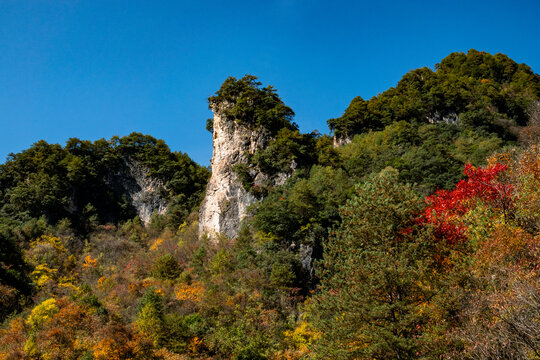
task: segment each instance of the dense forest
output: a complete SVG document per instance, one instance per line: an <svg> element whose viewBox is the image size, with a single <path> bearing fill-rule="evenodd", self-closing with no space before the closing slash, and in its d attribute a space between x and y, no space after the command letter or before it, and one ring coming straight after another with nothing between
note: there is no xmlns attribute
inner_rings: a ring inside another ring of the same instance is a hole
<svg viewBox="0 0 540 360"><path fill-rule="evenodd" d="M199 233L198 212L211 171L179 152L172 152L163 141L140 133L93 142L70 138L64 146L39 142L21 153L10 155L0 171L0 359L239 359L540 359L540 76L504 55L472 51L448 55L433 69L423 68L406 73L396 86L368 100L354 98L341 117L328 120L330 136L314 131L303 135L293 121L294 113L271 86L263 87L256 77L228 78L209 100L210 108L224 106L229 120L250 128L265 128L272 139L267 146L248 155L248 163L234 168L244 188L261 200L250 209L237 238L212 238ZM154 212L148 222L142 221L121 182L130 164L134 164L157 183L155 192L167 205L167 212ZM248 168L267 174L286 173L288 177L283 186L256 186ZM212 119L207 121L207 129L213 131Z"/></svg>

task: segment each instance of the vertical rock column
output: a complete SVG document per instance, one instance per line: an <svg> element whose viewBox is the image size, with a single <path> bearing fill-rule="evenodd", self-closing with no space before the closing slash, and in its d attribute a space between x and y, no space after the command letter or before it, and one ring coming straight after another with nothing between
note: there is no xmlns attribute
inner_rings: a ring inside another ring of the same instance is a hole
<svg viewBox="0 0 540 360"><path fill-rule="evenodd" d="M270 138L264 129L251 130L233 120L228 120L223 111L227 104L212 107L214 113L213 122L213 157L211 161L212 174L208 184L199 217L199 231L201 235L206 234L215 239L217 234L222 233L231 239L238 235L241 221L245 217L247 208L258 200L255 196L246 191L239 180L237 174L233 169L234 165L241 163L247 163L246 153L253 153L259 148L266 146Z"/></svg>

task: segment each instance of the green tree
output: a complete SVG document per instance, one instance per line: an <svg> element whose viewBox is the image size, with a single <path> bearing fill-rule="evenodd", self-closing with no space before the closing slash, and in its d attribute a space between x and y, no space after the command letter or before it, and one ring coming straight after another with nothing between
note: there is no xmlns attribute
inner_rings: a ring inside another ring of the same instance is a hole
<svg viewBox="0 0 540 360"><path fill-rule="evenodd" d="M165 324L163 308L163 301L161 295L156 292L155 288L150 287L143 296L140 303L136 323L138 330L146 337L151 340L156 347L161 341L165 328Z"/></svg>
<svg viewBox="0 0 540 360"><path fill-rule="evenodd" d="M409 185L402 185L397 181L398 175L394 169L386 169L379 174L372 176L367 182L357 185L355 194L342 210L343 222L330 239L326 247L320 270L321 282L319 292L312 300L310 313L314 326L322 335L314 346L316 357L322 359L404 359L419 358L422 353L422 348L424 328L430 319L429 300L434 294L431 268L436 246L429 235L429 231L421 231L412 220L421 207L421 202Z"/></svg>
<svg viewBox="0 0 540 360"><path fill-rule="evenodd" d="M154 262L150 271L151 275L158 279L167 280L173 280L179 277L182 271L182 269L179 264L177 260L169 253L161 256Z"/></svg>
<svg viewBox="0 0 540 360"><path fill-rule="evenodd" d="M221 107L227 117L237 122L249 127L255 128L262 126L268 130L274 135L281 129L285 127L293 130L297 129L297 125L291 122L294 114L291 108L285 105L278 95L275 88L271 86L261 87L262 83L257 81L257 77L250 75L246 75L240 79L232 77L227 78L216 93L208 99L210 108ZM207 122L207 130L213 127Z"/></svg>
<svg viewBox="0 0 540 360"><path fill-rule="evenodd" d="M368 110L368 103L362 97L358 96L353 99L348 107L340 118L332 119L328 120L328 125L331 131L338 137L352 138L355 135L370 130L382 129L382 122Z"/></svg>

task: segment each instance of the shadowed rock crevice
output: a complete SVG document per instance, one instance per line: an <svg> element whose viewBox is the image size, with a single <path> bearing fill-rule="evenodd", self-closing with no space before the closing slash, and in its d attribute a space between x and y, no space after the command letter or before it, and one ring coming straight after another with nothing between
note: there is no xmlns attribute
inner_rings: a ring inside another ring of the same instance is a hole
<svg viewBox="0 0 540 360"><path fill-rule="evenodd" d="M106 182L113 190L118 195L126 197L129 203L135 210L140 219L145 225L149 224L152 215L155 211L162 216L167 210L168 202L165 195L166 191L164 182L157 178L149 175L150 170L139 162L128 157L124 159L116 171L107 176Z"/></svg>

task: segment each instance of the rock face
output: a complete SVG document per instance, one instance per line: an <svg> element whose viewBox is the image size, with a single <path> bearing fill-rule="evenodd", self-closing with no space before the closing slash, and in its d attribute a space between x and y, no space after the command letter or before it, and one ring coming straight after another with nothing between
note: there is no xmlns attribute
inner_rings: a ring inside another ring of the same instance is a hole
<svg viewBox="0 0 540 360"><path fill-rule="evenodd" d="M256 150L266 147L272 138L269 132L264 128L250 129L245 126L227 118L223 111L230 105L226 103L211 107L214 113L213 124L213 157L211 161L212 174L206 189L206 194L199 214L199 234L208 234L211 238L215 238L217 234L222 233L231 239L238 235L241 221L245 217L248 207L261 199L246 190L239 179L237 173L232 169L236 164L248 164L247 154L254 154ZM276 185L284 183L287 177L283 174L276 174L270 177L250 167L249 172L254 181L252 185L267 184Z"/></svg>
<svg viewBox="0 0 540 360"><path fill-rule="evenodd" d="M352 136L348 135L348 134L337 136L334 133L333 140L333 145L335 148L348 144L352 142Z"/></svg>
<svg viewBox="0 0 540 360"><path fill-rule="evenodd" d="M153 177L149 176L149 169L133 159L126 158L115 173L110 175L106 180L107 184L117 193L127 197L130 203L135 209L141 221L146 225L150 222L151 216L155 210L159 214L164 214L167 210L168 203L162 194L165 189L164 183L160 180Z"/></svg>
<svg viewBox="0 0 540 360"><path fill-rule="evenodd" d="M432 124L444 122L444 123L453 124L458 124L460 119L457 113L453 112L449 112L444 114L438 111L434 111L429 115L426 118L428 122Z"/></svg>

